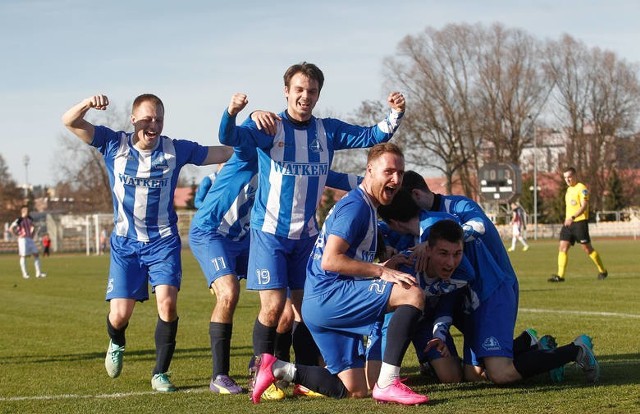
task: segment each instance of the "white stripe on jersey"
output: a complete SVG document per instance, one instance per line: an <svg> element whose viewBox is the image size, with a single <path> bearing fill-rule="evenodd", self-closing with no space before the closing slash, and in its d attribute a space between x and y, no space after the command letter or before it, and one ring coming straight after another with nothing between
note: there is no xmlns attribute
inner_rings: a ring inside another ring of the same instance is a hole
<svg viewBox="0 0 640 414"><path fill-rule="evenodd" d="M118 150L113 162L114 178L114 186L113 191L115 200L123 200L125 191L124 182L118 179L118 172L125 171L126 164L130 155L129 151L127 135L123 133L120 136L120 141ZM124 211L123 204L118 201L116 207L116 214L115 233L120 236L126 236L130 223Z"/></svg>
<svg viewBox="0 0 640 414"><path fill-rule="evenodd" d="M288 238L299 239L306 223L304 221L306 209L305 204L307 200L308 188L308 177L299 175L295 177L295 181L291 208L290 225L288 234ZM308 137L307 130L294 130L295 148L295 163L309 164L308 141Z"/></svg>
<svg viewBox="0 0 640 414"><path fill-rule="evenodd" d="M170 208L163 208L164 206L173 206L173 196L172 185L168 185L161 188L157 221L160 232L160 238L172 235L172 229L169 223ZM163 167L163 177L170 181L172 180L173 173L176 169L177 158L176 153L176 149L174 143L171 139L163 139L163 152L164 158L167 162L167 166Z"/></svg>
<svg viewBox="0 0 640 414"><path fill-rule="evenodd" d="M273 141L274 143L270 151L270 158L269 189L264 220L262 227L262 231L272 234L276 234L278 220L280 208L280 203L279 198L282 185L282 175L276 171L276 166L274 160L281 160L284 158L285 140L285 134L283 124L279 124L276 134Z"/></svg>
<svg viewBox="0 0 640 414"><path fill-rule="evenodd" d="M136 234L138 240L149 240L149 235L145 223L147 215L148 196L149 188L144 186L135 186L134 209L133 213L134 221L134 227ZM141 179L150 178L151 164L151 155L152 151L145 151L139 150L138 168L136 172L136 177Z"/></svg>

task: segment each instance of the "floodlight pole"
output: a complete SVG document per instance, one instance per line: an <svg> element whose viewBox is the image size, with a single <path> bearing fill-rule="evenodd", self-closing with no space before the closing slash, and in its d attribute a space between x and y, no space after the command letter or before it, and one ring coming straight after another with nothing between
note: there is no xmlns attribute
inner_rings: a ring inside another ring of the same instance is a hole
<svg viewBox="0 0 640 414"><path fill-rule="evenodd" d="M533 185L533 199L534 221L534 240L537 240L538 233L537 235L538 214L537 195L538 191L537 176L538 167L537 169L537 132L536 127L534 122L533 129L533 143L534 151L533 156L534 160Z"/></svg>

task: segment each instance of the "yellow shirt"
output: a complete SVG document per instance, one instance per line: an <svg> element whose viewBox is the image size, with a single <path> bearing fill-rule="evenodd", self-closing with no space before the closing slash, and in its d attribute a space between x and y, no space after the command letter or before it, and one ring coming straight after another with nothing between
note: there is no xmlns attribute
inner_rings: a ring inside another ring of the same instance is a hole
<svg viewBox="0 0 640 414"><path fill-rule="evenodd" d="M574 221L588 220L589 209L587 207L581 215L575 215L581 208L582 202L588 203L589 197L589 192L586 186L582 183L578 183L573 186L568 187L565 197L566 208L565 219L568 219L574 216Z"/></svg>

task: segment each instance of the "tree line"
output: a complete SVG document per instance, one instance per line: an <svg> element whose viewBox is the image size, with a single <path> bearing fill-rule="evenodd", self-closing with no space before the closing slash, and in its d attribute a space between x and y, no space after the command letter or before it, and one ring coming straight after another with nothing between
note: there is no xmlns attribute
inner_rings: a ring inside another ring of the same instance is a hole
<svg viewBox="0 0 640 414"><path fill-rule="evenodd" d="M433 171L445 177L447 193L458 187L465 195L475 197L478 193L476 173L483 164L490 162L508 162L520 166L524 174L523 201L527 203L529 183L532 175L531 164L522 165L523 153L536 146L539 158L561 182L561 170L568 166L576 167L581 179L591 189L591 207L595 210L619 209L631 205L640 205L639 196L633 190L634 171L640 167L637 121L640 110L640 88L637 63L629 63L612 52L588 46L568 35L549 40L541 40L522 30L496 23L492 25L449 24L439 29L428 27L419 33L408 35L399 42L394 54L383 60L384 81L391 89L404 91L409 105L403 124L394 140L404 147L408 165L415 169ZM112 207L107 176L102 159L96 151L68 136L62 136L56 169L61 172L56 191L60 197L74 197L76 213L110 211ZM366 125L375 122L386 107L382 101L364 101L351 120ZM361 173L363 152L337 152L334 169ZM12 180L0 155L0 188L3 205L18 194L12 188ZM540 200L539 210L552 221L561 207L557 199ZM128 117L110 110L106 122L113 127L128 130ZM549 149L549 134L542 131L557 131L563 138L564 149L557 153Z"/></svg>

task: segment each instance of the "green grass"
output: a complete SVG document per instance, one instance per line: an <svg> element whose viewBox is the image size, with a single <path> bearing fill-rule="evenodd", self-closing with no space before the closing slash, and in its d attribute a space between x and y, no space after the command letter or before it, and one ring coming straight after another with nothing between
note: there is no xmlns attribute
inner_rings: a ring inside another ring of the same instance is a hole
<svg viewBox="0 0 640 414"><path fill-rule="evenodd" d="M17 255L0 256L0 413L31 412L43 413L90 412L140 413L167 412L343 413L361 411L381 413L415 412L444 413L480 412L499 413L640 413L640 273L637 262L640 240L595 240L594 244L608 268L610 277L605 281L597 281L595 267L578 246L570 250L567 280L564 284L551 284L545 281L556 268L556 241L533 241L529 252L515 251L511 256L520 281L520 309L516 331L535 326L540 334L553 333L562 345L584 332L592 334L602 371L601 382L596 385L585 384L581 371L568 365L565 383L553 385L543 375L509 387L499 387L488 384L439 385L419 376L415 357L411 349L404 361L403 374L417 391L430 394L432 401L427 407L403 407L395 405L378 405L371 400L299 399L292 397L280 402L266 402L254 407L246 396L218 396L207 391L211 371L208 324L213 301L195 261L187 250L184 255L184 280L179 302L180 325L177 348L172 365L172 379L181 391L167 395L150 393L150 376L154 363L153 335L157 316L153 300L137 306L128 330L123 374L115 380L108 378L103 365L107 342L105 320L108 307L104 299L108 256L53 256L43 260L47 278L23 280L20 276ZM232 348L231 374L245 384L247 362L251 354L251 332L257 311L257 294L243 291L236 315Z"/></svg>

